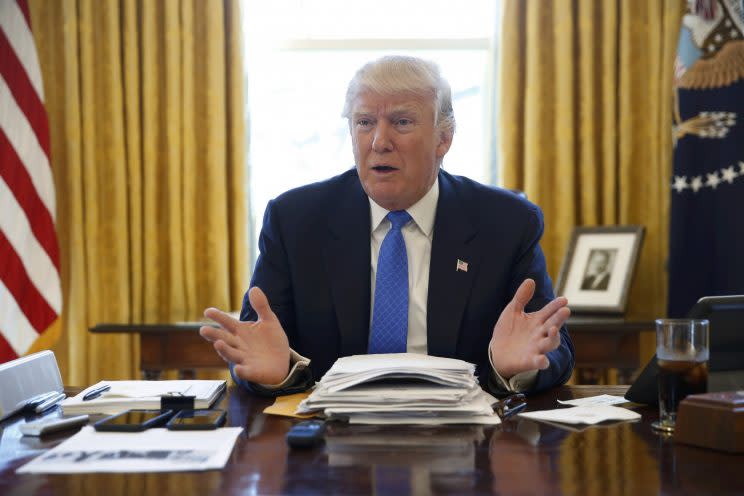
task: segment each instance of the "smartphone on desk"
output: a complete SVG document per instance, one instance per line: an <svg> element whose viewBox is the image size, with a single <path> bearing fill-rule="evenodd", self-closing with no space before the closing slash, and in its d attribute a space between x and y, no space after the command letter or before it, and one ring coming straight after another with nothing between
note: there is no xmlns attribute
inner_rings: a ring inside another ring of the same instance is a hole
<svg viewBox="0 0 744 496"><path fill-rule="evenodd" d="M222 410L210 409L201 409L197 410L181 410L168 421L167 428L171 430L212 430L222 426L225 422L226 413Z"/></svg>
<svg viewBox="0 0 744 496"><path fill-rule="evenodd" d="M97 431L120 432L140 432L152 427L162 427L175 413L171 410L129 410L122 413L105 418L95 423L94 427Z"/></svg>

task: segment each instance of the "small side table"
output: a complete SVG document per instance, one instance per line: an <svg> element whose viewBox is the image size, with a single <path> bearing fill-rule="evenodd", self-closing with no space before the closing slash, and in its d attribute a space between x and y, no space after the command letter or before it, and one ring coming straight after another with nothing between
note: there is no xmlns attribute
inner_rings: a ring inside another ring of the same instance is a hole
<svg viewBox="0 0 744 496"><path fill-rule="evenodd" d="M179 379L192 379L195 375L195 369L225 369L227 365L216 352L210 343L203 339L198 332L199 328L206 324L199 322L186 322L169 324L118 324L108 323L98 324L88 330L93 333L126 333L139 335L140 345L140 368L143 378L149 380L155 380L159 379L163 370L172 369L178 370Z"/></svg>
<svg viewBox="0 0 744 496"><path fill-rule="evenodd" d="M618 383L623 384L629 384L633 373L640 368L640 335L644 332L653 332L655 328L654 321L629 321L619 317L593 316L571 316L567 323L568 332L574 345L576 357L576 377L579 384L596 384L598 379L606 374L608 370L613 368L618 370Z"/></svg>

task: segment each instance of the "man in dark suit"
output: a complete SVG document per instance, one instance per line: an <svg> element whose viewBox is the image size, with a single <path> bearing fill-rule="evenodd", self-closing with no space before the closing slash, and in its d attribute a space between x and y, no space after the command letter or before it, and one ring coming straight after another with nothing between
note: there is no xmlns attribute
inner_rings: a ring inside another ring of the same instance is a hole
<svg viewBox="0 0 744 496"><path fill-rule="evenodd" d="M222 325L223 329L204 326L200 332L229 364L235 380L254 392L275 395L306 389L340 357L371 352L416 352L462 359L476 364L480 381L496 394L511 391L536 391L566 382L574 364L573 348L564 325L570 313L565 297L554 298L539 241L544 228L540 208L511 193L441 171L442 160L451 145L455 125L449 86L432 63L409 57L386 57L363 66L349 84L344 114L348 119L357 167L336 177L287 192L268 204L259 243L260 253L239 322L213 308L204 313ZM403 270L391 271L389 261L391 256L401 256ZM393 328L392 343L380 337ZM384 320L404 312L392 325ZM404 280L398 285L390 283L402 273Z"/></svg>

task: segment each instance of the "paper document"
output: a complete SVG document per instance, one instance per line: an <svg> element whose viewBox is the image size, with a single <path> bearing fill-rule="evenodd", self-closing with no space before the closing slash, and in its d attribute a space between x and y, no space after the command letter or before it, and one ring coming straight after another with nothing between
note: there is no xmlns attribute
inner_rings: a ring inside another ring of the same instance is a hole
<svg viewBox="0 0 744 496"><path fill-rule="evenodd" d="M432 426L445 425L497 425L501 423L501 419L496 414L480 415L461 415L450 417L442 415L424 417L420 415L412 416L407 416L399 415L387 417L371 415L358 414L349 417L349 424L384 425L428 425Z"/></svg>
<svg viewBox="0 0 744 496"><path fill-rule="evenodd" d="M244 430L238 427L224 428L206 431L171 431L164 428L154 428L138 433L98 432L91 426L86 426L78 433L56 447L19 468L16 473L62 473L66 474L104 472L110 473L129 472L155 472L200 471L224 468L238 436Z"/></svg>
<svg viewBox="0 0 744 496"><path fill-rule="evenodd" d="M339 391L369 381L385 379L415 379L428 381L438 384L449 386L466 386L470 384L470 379L474 373L475 366L462 360L411 353L399 353L395 354L376 354L358 355L339 358L320 381L328 391Z"/></svg>
<svg viewBox="0 0 744 496"><path fill-rule="evenodd" d="M491 407L497 400L480 387L474 374L475 366L465 361L419 354L387 354L359 355L340 358L323 377L310 395L299 404L297 413L323 412L330 419L339 418L354 423L385 424L498 424L500 420Z"/></svg>
<svg viewBox="0 0 744 496"><path fill-rule="evenodd" d="M90 414L113 414L120 413L129 409L160 409L162 396L172 395L181 396L195 396L194 403L196 409L209 408L213 404L226 387L225 380L190 380L146 381L102 381L84 390L76 396L64 400L61 404L65 415ZM94 399L86 401L83 399L86 393L104 385L111 385L110 389Z"/></svg>
<svg viewBox="0 0 744 496"><path fill-rule="evenodd" d="M623 397L605 394L601 395L576 399L563 401L561 400L557 400L559 404L575 406L586 406L609 405L628 403L629 401Z"/></svg>
<svg viewBox="0 0 744 496"><path fill-rule="evenodd" d="M548 410L520 413L518 416L535 420L541 420L574 424L596 424L604 421L613 420L637 420L641 418L641 415L628 409L607 405L599 405L597 406L580 406L569 408L561 408L552 410Z"/></svg>
<svg viewBox="0 0 744 496"><path fill-rule="evenodd" d="M392 353L390 354L368 354L343 357L338 359L327 373L333 375L352 374L362 372L366 372L379 367L382 362L386 366L381 370L403 369L407 371L418 370L427 374L436 373L436 371L451 371L459 373L474 372L476 366L461 360L414 353Z"/></svg>
<svg viewBox="0 0 744 496"><path fill-rule="evenodd" d="M304 392L282 396L278 396L275 400L273 404L267 407L263 411L263 413L275 415L306 419L315 417L317 414L301 414L295 413L300 402L308 397L310 393L306 391Z"/></svg>

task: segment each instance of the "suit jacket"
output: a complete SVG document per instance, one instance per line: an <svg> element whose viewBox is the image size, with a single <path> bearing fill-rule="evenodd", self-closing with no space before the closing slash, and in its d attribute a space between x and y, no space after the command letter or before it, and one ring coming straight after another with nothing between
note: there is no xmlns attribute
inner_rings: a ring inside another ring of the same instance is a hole
<svg viewBox="0 0 744 496"><path fill-rule="evenodd" d="M369 200L361 186L356 170L352 169L331 179L292 190L269 202L265 212L259 243L260 252L251 282L266 293L271 306L281 322L293 349L311 359L312 379L318 380L339 357L366 353L370 326L371 228ZM491 377L487 350L494 326L501 312L525 278L533 278L536 283L535 295L526 310L531 311L541 308L554 297L543 254L538 243L543 231L542 213L537 206L507 191L485 186L463 177L454 176L439 170L439 196L432 240L427 311L427 344L428 354L461 359L476 364L481 384L488 384ZM538 373L534 389L541 390L566 382L573 368L574 350L565 327L560 330L561 346L548 354L550 367ZM240 320L257 319L246 294ZM467 271L456 270L458 259L468 263ZM283 394L289 390L267 392L262 393Z"/></svg>
<svg viewBox="0 0 744 496"><path fill-rule="evenodd" d="M585 277L582 283L581 288L583 290L594 290L603 291L608 289L609 282L610 276L610 272L605 271L601 273L590 276Z"/></svg>

